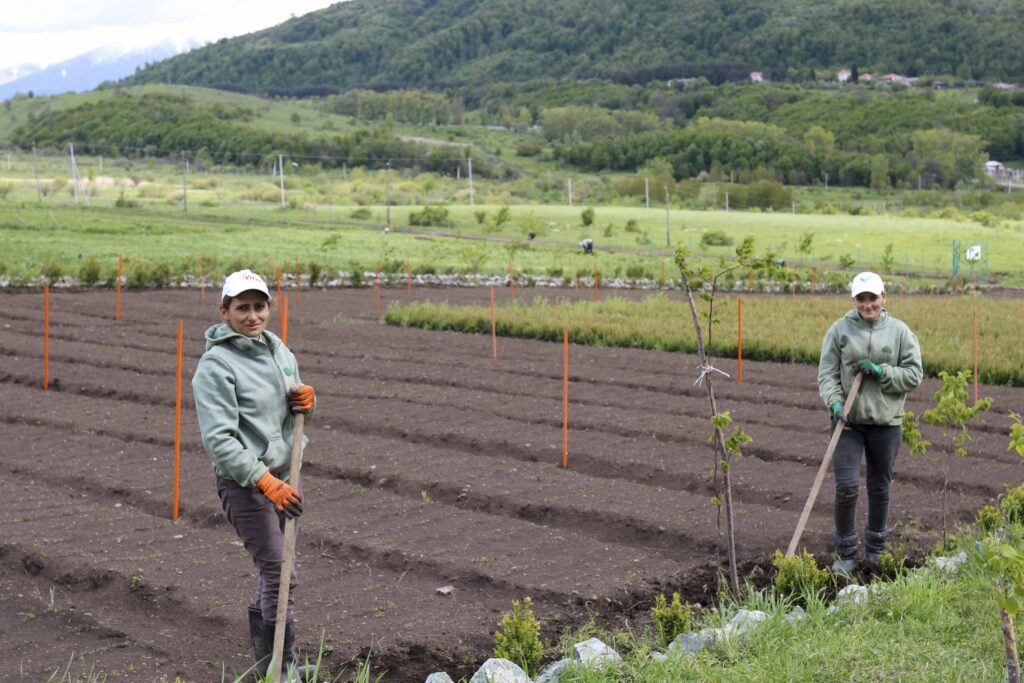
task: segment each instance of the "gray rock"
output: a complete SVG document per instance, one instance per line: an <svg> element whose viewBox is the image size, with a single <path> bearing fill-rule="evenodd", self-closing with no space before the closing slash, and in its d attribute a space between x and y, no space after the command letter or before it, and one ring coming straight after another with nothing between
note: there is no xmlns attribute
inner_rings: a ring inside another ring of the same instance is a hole
<svg viewBox="0 0 1024 683"><path fill-rule="evenodd" d="M795 624L807 617L803 608L798 605L793 608L785 617L785 620L791 624Z"/></svg>
<svg viewBox="0 0 1024 683"><path fill-rule="evenodd" d="M767 613L759 610L748 610L740 609L732 618L728 623L736 633L738 635L744 635L758 624L767 619L768 617Z"/></svg>
<svg viewBox="0 0 1024 683"><path fill-rule="evenodd" d="M572 664L572 660L566 659L561 659L543 668L535 682L538 683L557 683L560 677Z"/></svg>
<svg viewBox="0 0 1024 683"><path fill-rule="evenodd" d="M934 566L941 571L947 573L957 573L959 566L967 562L968 557L966 552L962 552L957 555L952 557L934 557L933 562Z"/></svg>
<svg viewBox="0 0 1024 683"><path fill-rule="evenodd" d="M724 635L721 629L713 628L705 628L698 632L692 632L679 634L668 646L669 653L686 654L696 654L704 650L713 646L717 641L722 639Z"/></svg>
<svg viewBox="0 0 1024 683"><path fill-rule="evenodd" d="M453 679L445 672L436 672L432 673L426 678L425 683L454 683Z"/></svg>
<svg viewBox="0 0 1024 683"><path fill-rule="evenodd" d="M586 666L601 666L608 663L621 663L622 659L620 655L612 648L607 645L597 638L592 638L573 645L573 658Z"/></svg>
<svg viewBox="0 0 1024 683"><path fill-rule="evenodd" d="M509 660L496 658L491 658L484 663L470 679L470 683L532 683L530 677L517 665Z"/></svg>
<svg viewBox="0 0 1024 683"><path fill-rule="evenodd" d="M654 651L649 654L649 658L654 661L658 661L660 662L669 660L669 658L665 653Z"/></svg>

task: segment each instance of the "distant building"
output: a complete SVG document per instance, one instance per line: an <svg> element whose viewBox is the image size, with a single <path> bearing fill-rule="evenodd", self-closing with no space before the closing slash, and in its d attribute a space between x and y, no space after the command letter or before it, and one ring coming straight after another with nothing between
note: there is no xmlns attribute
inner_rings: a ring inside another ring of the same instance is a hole
<svg viewBox="0 0 1024 683"><path fill-rule="evenodd" d="M902 84L910 84L910 79L903 75L894 73L889 73L880 77L880 80L885 83L891 84L895 83Z"/></svg>
<svg viewBox="0 0 1024 683"><path fill-rule="evenodd" d="M1016 90L1018 86L1015 84L999 82L994 83L992 87L999 90Z"/></svg>
<svg viewBox="0 0 1024 683"><path fill-rule="evenodd" d="M749 75L750 81L754 83L758 83L763 82L764 78L763 76L763 72L757 71L752 71Z"/></svg>
<svg viewBox="0 0 1024 683"><path fill-rule="evenodd" d="M985 162L985 171L987 175L992 176L1000 175L1005 171L1005 167L1001 162L993 160Z"/></svg>
<svg viewBox="0 0 1024 683"><path fill-rule="evenodd" d="M847 82L851 78L852 72L848 69L841 69L836 73L836 78L838 82L843 83Z"/></svg>
<svg viewBox="0 0 1024 683"><path fill-rule="evenodd" d="M869 82L875 79L874 75L870 73L863 73L859 75L859 80Z"/></svg>

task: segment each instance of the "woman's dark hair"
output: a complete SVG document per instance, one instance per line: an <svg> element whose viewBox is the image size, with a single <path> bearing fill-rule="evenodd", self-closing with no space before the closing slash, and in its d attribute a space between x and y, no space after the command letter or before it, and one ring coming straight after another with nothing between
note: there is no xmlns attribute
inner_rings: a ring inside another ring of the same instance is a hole
<svg viewBox="0 0 1024 683"><path fill-rule="evenodd" d="M229 309L231 303L236 297L226 296L222 298L221 304L225 309ZM268 306L272 307L273 301L271 297L267 296L266 295L266 299ZM245 290L248 291L259 291L257 290Z"/></svg>

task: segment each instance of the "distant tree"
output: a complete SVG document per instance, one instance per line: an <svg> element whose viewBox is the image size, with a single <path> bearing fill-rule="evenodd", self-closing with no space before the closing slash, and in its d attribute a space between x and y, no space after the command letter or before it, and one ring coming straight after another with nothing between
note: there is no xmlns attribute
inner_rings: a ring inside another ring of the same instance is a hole
<svg viewBox="0 0 1024 683"><path fill-rule="evenodd" d="M853 62L851 69L850 81L854 83L859 83L859 70L857 64Z"/></svg>

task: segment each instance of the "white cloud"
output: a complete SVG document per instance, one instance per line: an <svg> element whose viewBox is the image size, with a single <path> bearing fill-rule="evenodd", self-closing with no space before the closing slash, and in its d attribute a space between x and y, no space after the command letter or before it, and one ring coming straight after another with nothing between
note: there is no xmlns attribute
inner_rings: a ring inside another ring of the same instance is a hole
<svg viewBox="0 0 1024 683"><path fill-rule="evenodd" d="M190 38L205 42L252 32L283 22L293 15L298 16L333 4L328 0L297 0L289 2L266 0L180 0L173 2L141 2L125 0L33 0L29 2L10 3L4 8L0 36L0 69L20 64L50 65L110 44L147 45L170 39Z"/></svg>

